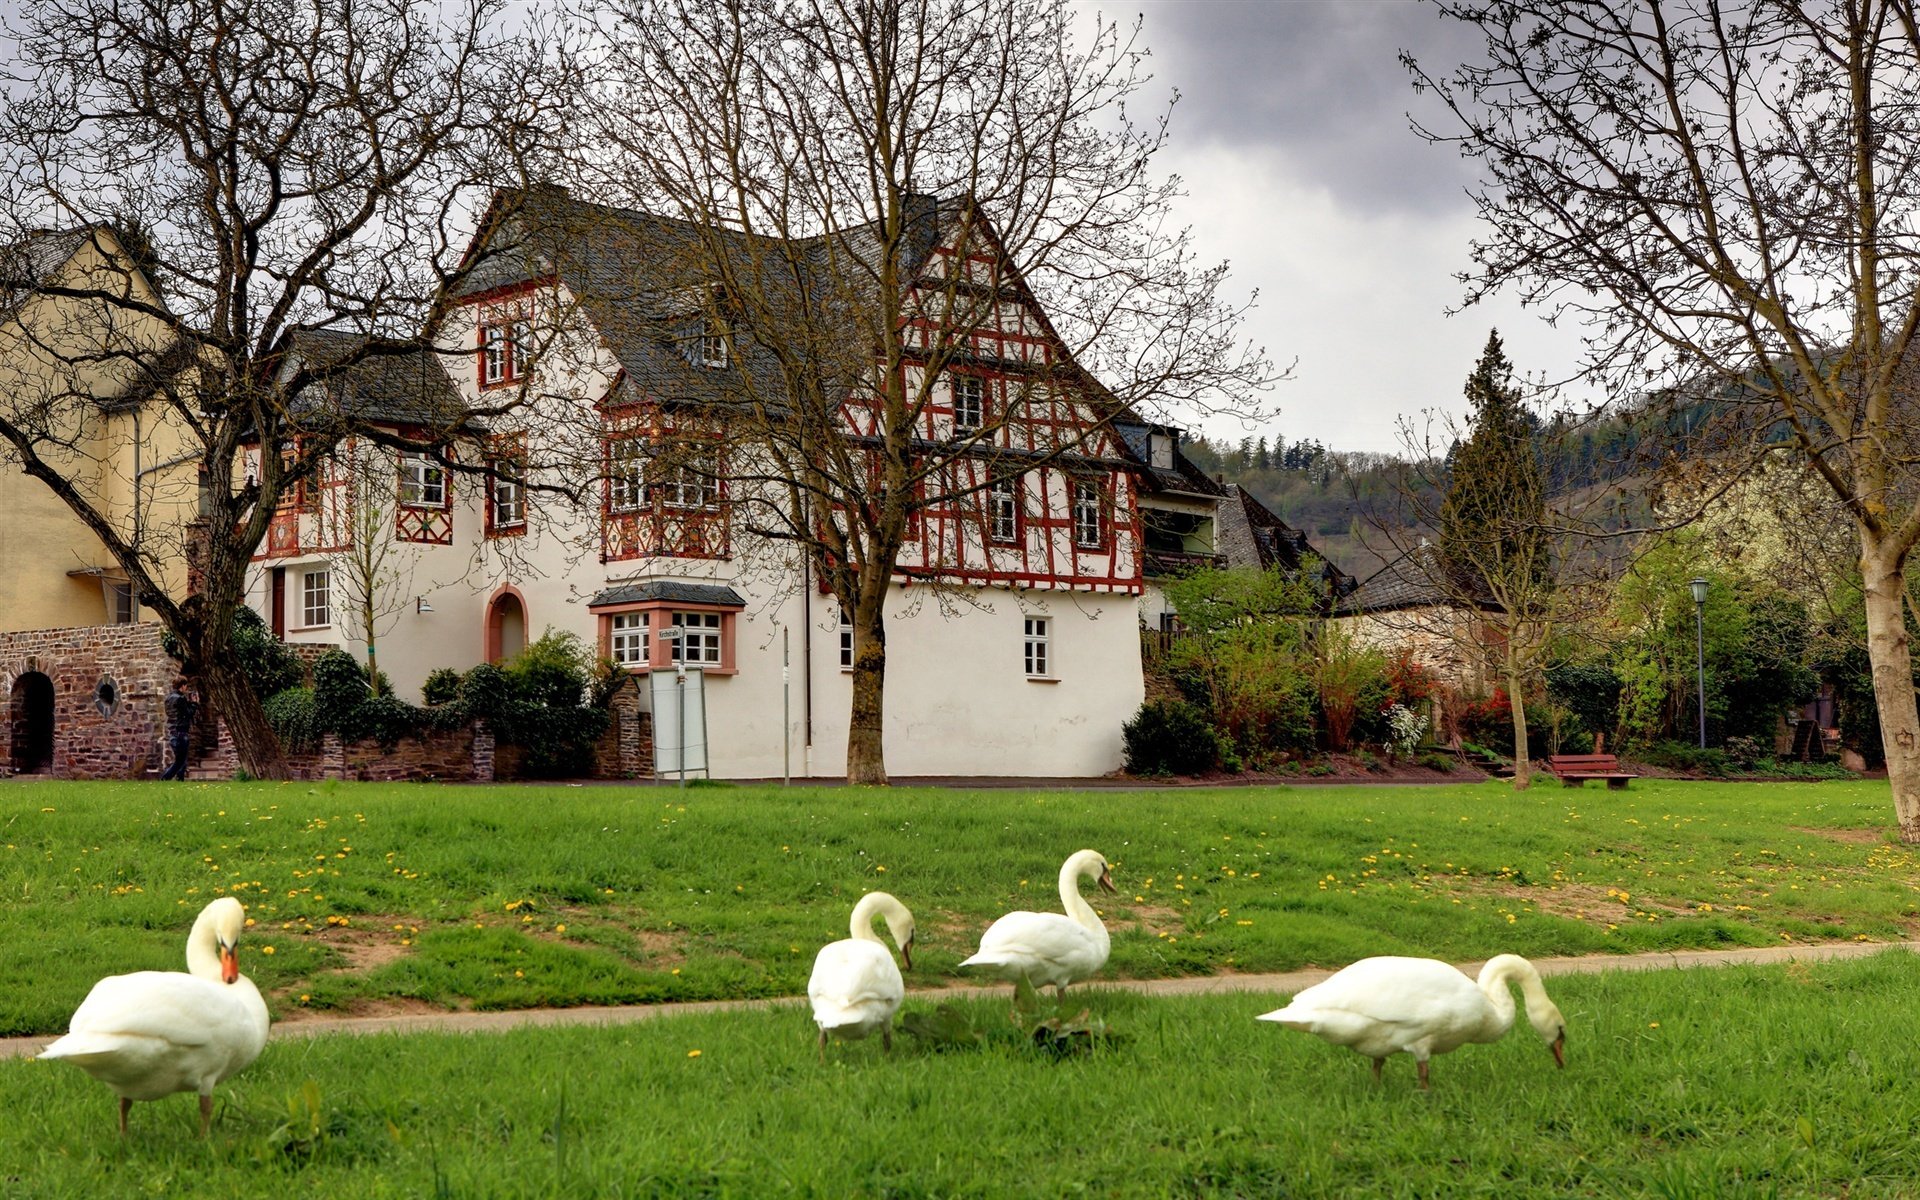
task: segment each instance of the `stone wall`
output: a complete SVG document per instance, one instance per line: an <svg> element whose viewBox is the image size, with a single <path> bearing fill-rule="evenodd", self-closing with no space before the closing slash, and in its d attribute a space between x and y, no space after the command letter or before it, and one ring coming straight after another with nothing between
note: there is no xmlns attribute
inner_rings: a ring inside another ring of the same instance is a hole
<svg viewBox="0 0 1920 1200"><path fill-rule="evenodd" d="M158 772L164 763L164 698L180 665L161 648L158 623L75 627L0 633L0 776L14 773L16 748L20 747L29 722L22 677L34 672L47 677L53 686L52 761L44 770L56 777L76 779L129 778Z"/></svg>
<svg viewBox="0 0 1920 1200"><path fill-rule="evenodd" d="M318 751L286 755L291 777L304 780L491 782L494 778L495 750L493 734L479 721L463 729L425 732L419 737L404 737L389 751L370 738L343 743L337 734L324 734ZM195 766L195 777L229 778L239 764L230 734L222 721L216 750Z"/></svg>

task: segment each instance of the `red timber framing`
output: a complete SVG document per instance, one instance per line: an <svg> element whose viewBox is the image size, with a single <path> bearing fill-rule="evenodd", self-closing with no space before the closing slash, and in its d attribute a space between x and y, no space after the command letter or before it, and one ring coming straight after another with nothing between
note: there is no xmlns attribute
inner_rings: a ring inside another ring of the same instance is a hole
<svg viewBox="0 0 1920 1200"><path fill-rule="evenodd" d="M452 450L436 453L417 453L409 451L380 451L395 467L395 538L402 542L436 545L451 545L453 541L453 493ZM428 436L426 430L402 428L397 431L401 437L424 443Z"/></svg>
<svg viewBox="0 0 1920 1200"><path fill-rule="evenodd" d="M335 458L323 459L315 475L300 481L284 494L271 518L265 539L251 561L343 552L351 546L351 522L347 519L351 495L347 474L338 468ZM258 448L246 451L250 474L258 469ZM291 447L282 451L283 460L291 459L299 451ZM342 449L350 456L351 440ZM329 525L336 536L329 537Z"/></svg>
<svg viewBox="0 0 1920 1200"><path fill-rule="evenodd" d="M1074 368L1060 357L1058 336L1022 282L1002 278L1004 264L990 253L963 254L941 246L917 287L936 296L947 284L933 265L969 273L954 289L979 300L983 312L951 353L945 379L934 380L917 435L931 442L951 442L956 436L953 376L981 380L984 434L979 436L979 455L958 454L946 468L950 477L926 484L936 495L962 492L923 509L900 560L900 582L934 578L951 583L1140 594L1143 586L1139 548L1142 542L1135 477L1112 429L1099 425L1086 404L1070 397ZM1016 526L1012 539L995 536L993 480L1010 477L1015 482ZM940 327L932 318L914 317L905 323L920 351L902 366L902 384L909 387ZM1098 539L1078 537L1075 506L1076 485L1096 486ZM851 398L845 413L857 435L878 436L878 415ZM1008 451L1042 463L1023 471L1005 460ZM1036 384L1056 393L1051 400L1021 396ZM1007 419L1016 399L1022 412ZM987 457L998 452L1002 460L990 466Z"/></svg>
<svg viewBox="0 0 1920 1200"><path fill-rule="evenodd" d="M724 477L722 434L681 414L675 423L658 404L643 402L619 405L604 404L603 468L600 561L607 562L659 557L723 559L731 556L729 507Z"/></svg>

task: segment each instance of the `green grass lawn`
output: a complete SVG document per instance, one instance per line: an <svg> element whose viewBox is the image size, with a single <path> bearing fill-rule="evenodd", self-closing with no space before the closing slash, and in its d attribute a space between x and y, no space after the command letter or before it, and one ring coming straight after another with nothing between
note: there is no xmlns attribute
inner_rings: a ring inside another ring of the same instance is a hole
<svg viewBox="0 0 1920 1200"><path fill-rule="evenodd" d="M1920 859L1886 837L1892 810L1884 783L1744 784L1641 781L1625 793L1543 786L1521 795L1498 783L1427 788L1297 788L1085 793L520 787L318 784L6 784L0 799L0 1033L56 1033L98 976L141 968L178 968L192 914L215 894L239 895L257 922L242 948L244 967L269 994L277 1016L411 1004L486 1008L799 994L819 944L845 935L847 913L862 891L883 887L903 899L919 918L918 985L950 977L994 916L1016 907L1055 909L1054 876L1067 853L1091 845L1114 862L1119 895L1097 900L1114 935L1109 976L1151 976L1341 964L1375 953L1411 953L1458 959L1506 951L1536 955L1909 937L1920 918Z"/></svg>
<svg viewBox="0 0 1920 1200"><path fill-rule="evenodd" d="M223 1087L212 1138L200 1143L190 1096L136 1106L128 1142L115 1135L112 1094L65 1063L0 1061L0 1196L388 1197L1003 1196L1602 1197L1911 1196L1920 1190L1920 1045L1909 1029L1920 1000L1920 959L1899 951L1846 963L1550 978L1548 987L1569 1021L1569 1068L1562 1073L1524 1023L1499 1045L1469 1046L1434 1061L1432 1093L1416 1091L1410 1059L1395 1057L1379 1087L1358 1055L1253 1019L1279 997L1154 998L1093 990L1083 994L1119 1040L1058 1062L1002 1036L979 1048L936 1052L903 1036L890 1057L874 1042L834 1047L821 1067L802 1007L673 1019L611 1029L522 1030L512 1034L275 1040L254 1067ZM982 1022L997 1022L1006 1005L993 999L969 1005Z"/></svg>

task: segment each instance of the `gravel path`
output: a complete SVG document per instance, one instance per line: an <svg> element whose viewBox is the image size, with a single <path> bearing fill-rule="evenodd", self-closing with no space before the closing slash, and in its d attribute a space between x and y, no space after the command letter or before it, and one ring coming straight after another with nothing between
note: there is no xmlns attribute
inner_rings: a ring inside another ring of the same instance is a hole
<svg viewBox="0 0 1920 1200"><path fill-rule="evenodd" d="M270 1032L272 1040L335 1035L496 1032L525 1027L617 1025L701 1013L802 1005L804 996L773 999L663 1003L650 1005L581 1007L484 1012L421 1013L396 1016L307 1018L277 1023ZM1531 960L1544 976L1611 971L1640 971L1856 958L1893 949L1920 952L1920 942L1864 943L1855 942L1710 951L1679 951L1616 956L1601 955ZM1330 970L1309 969L1276 974L1232 974L1151 980L1115 980L1088 985L1091 990L1123 990L1155 995L1211 995L1245 993L1291 994L1329 977ZM1007 993L1006 984L987 987L969 986L909 991L909 999L955 999ZM51 1035L0 1039L0 1059L32 1057L55 1038ZM1469 974L1478 973L1480 962L1459 964Z"/></svg>

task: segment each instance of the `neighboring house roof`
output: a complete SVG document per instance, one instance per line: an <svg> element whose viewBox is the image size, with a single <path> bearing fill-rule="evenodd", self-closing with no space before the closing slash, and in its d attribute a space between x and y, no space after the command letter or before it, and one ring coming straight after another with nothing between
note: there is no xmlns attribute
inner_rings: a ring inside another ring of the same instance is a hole
<svg viewBox="0 0 1920 1200"><path fill-rule="evenodd" d="M1423 542L1420 546L1406 552L1388 563L1349 593L1337 606L1336 615L1356 615L1372 612L1402 611L1414 608L1461 605L1461 601L1444 583L1443 569L1436 546ZM1497 604L1484 593L1475 598L1471 606L1484 609L1497 608Z"/></svg>
<svg viewBox="0 0 1920 1200"><path fill-rule="evenodd" d="M1352 592L1357 582L1311 546L1305 534L1287 524L1240 485L1232 485L1218 507L1215 522L1217 550L1226 557L1229 567L1251 567L1262 570L1277 568L1292 573L1298 573L1309 558L1318 559L1331 594L1337 597Z"/></svg>
<svg viewBox="0 0 1920 1200"><path fill-rule="evenodd" d="M436 355L418 348L392 353L376 352L346 366L336 374L302 392L297 402L304 411L334 413L359 421L447 429L461 424L465 412L459 392ZM359 334L338 331L302 330L293 334L293 353L316 370L360 352L369 339Z"/></svg>
<svg viewBox="0 0 1920 1200"><path fill-rule="evenodd" d="M619 584L603 589L588 601L588 608L655 601L745 608L746 601L730 586L666 579Z"/></svg>
<svg viewBox="0 0 1920 1200"><path fill-rule="evenodd" d="M37 230L20 241L0 249L0 314L11 312L37 289L51 283L56 275L102 227L90 225L68 230Z"/></svg>

